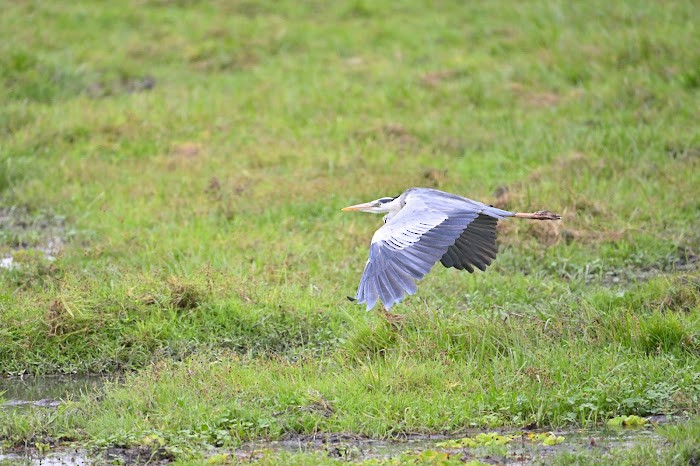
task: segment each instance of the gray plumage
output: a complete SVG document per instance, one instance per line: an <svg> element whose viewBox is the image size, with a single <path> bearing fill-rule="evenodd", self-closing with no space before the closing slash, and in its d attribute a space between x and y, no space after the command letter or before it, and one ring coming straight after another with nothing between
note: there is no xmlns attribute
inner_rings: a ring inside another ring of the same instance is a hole
<svg viewBox="0 0 700 466"><path fill-rule="evenodd" d="M496 208L459 196L428 188L411 188L395 199L385 198L344 209L386 213L385 223L372 238L369 256L355 298L370 310L380 298L387 311L407 294L413 294L417 291L416 281L422 279L439 260L444 266L474 272L474 267L484 270L496 257L496 225L500 218L514 216L514 213Z"/></svg>

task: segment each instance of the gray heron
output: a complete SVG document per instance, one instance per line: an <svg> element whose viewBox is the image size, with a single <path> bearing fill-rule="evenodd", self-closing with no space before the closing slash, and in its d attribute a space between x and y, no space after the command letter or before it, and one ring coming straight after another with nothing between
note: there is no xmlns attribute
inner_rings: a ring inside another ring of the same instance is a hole
<svg viewBox="0 0 700 466"><path fill-rule="evenodd" d="M411 295L417 291L416 282L424 277L439 260L443 266L471 272L476 268L484 271L497 255L496 226L499 219L513 217L540 220L557 220L561 216L547 211L539 211L532 213L511 212L460 196L428 188L410 188L397 197L383 197L370 202L346 207L342 211L358 211L384 214L384 225L376 231L371 241L369 255L355 298L359 304L366 304L367 310L371 310L380 298L387 312L407 294Z"/></svg>

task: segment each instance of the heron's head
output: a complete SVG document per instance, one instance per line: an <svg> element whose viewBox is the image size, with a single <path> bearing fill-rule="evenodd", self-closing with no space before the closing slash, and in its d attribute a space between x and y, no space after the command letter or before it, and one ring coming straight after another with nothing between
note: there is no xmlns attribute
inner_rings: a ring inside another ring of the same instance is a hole
<svg viewBox="0 0 700 466"><path fill-rule="evenodd" d="M383 197L370 202L350 206L342 209L344 211L358 211L374 213L387 213L399 210L400 206L398 202L393 202L399 198L387 197Z"/></svg>

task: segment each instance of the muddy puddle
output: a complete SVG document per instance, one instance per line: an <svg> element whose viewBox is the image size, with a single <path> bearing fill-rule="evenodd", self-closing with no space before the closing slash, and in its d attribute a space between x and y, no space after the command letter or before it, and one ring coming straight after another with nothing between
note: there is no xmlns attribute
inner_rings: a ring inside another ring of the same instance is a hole
<svg viewBox="0 0 700 466"><path fill-rule="evenodd" d="M545 464L557 454L565 452L588 452L600 457L613 450L630 448L642 444L662 444L663 440L651 427L638 428L624 428L586 429L571 431L547 432L472 432L465 437L427 436L409 436L402 440L382 441L344 435L306 437L270 442L253 442L234 451L237 461L255 461L270 452L308 453L319 452L329 457L354 462L397 459L408 461L414 457L420 458L442 454L465 462L476 460L489 464L516 464L520 465ZM462 441L468 437L482 444L468 446L469 441Z"/></svg>
<svg viewBox="0 0 700 466"><path fill-rule="evenodd" d="M64 375L57 376L30 376L0 377L0 410L26 409L32 407L55 409L66 400L79 398L81 395L97 391L108 381L118 380L113 376L104 376L92 375L88 376ZM30 448L20 449L3 449L0 445L0 465L10 464L15 465L41 465L46 466L99 464L96 458L80 447L66 447L52 448L44 453L40 452L34 444Z"/></svg>
<svg viewBox="0 0 700 466"><path fill-rule="evenodd" d="M54 466L77 466L99 464L94 457L90 457L85 451L77 449L73 450L66 450L51 452L44 454L39 453L35 448L31 450L19 451L8 453L4 453L0 449L0 465L31 465Z"/></svg>
<svg viewBox="0 0 700 466"><path fill-rule="evenodd" d="M115 381L115 377L100 376L96 375L86 376L61 375L59 376L24 376L0 378L0 409L8 409L21 407L36 406L50 408L54 408L60 405L63 400L77 398L83 394L94 392L101 388L106 381Z"/></svg>
<svg viewBox="0 0 700 466"><path fill-rule="evenodd" d="M53 262L63 249L66 235L66 230L64 218L47 212L30 212L27 208L17 207L0 207L0 269L13 270L20 268L22 263L35 258L40 258L47 262Z"/></svg>
<svg viewBox="0 0 700 466"><path fill-rule="evenodd" d="M400 440L375 440L349 435L328 435L308 436L276 441L247 443L234 451L216 450L207 454L217 464L235 459L235 463L246 463L260 459L270 453L317 453L352 464L370 460L393 460L397 464L415 459L455 459L466 462L476 460L489 464L521 465L546 464L558 454L565 452L587 452L602 460L612 450L632 448L637 445L651 444L660 447L664 441L650 426L641 428L595 429L551 432L472 432L467 437L473 439L491 438L493 442L475 446L458 445L466 437L450 437L438 435L412 435ZM51 465L132 464L164 464L169 462L161 456L146 451L109 449L101 452L89 452L79 447L55 448L44 454L32 449L0 452L0 464ZM542 439L561 439L548 446ZM507 443L498 443L507 438Z"/></svg>

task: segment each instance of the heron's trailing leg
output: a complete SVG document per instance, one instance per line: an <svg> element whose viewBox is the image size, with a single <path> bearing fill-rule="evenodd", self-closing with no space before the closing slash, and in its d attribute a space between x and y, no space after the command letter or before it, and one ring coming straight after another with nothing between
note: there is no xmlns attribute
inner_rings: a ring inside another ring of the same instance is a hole
<svg viewBox="0 0 700 466"><path fill-rule="evenodd" d="M513 215L518 218L522 218L538 220L557 220L561 218L560 214L556 214L545 210L537 211L533 213L526 213L518 212Z"/></svg>
<svg viewBox="0 0 700 466"><path fill-rule="evenodd" d="M394 325L404 321L407 317L405 315L392 313L388 310L387 310L385 306L382 306L382 311L381 309L380 314L389 324ZM347 299L352 302L357 301L357 299L353 297L347 296Z"/></svg>

